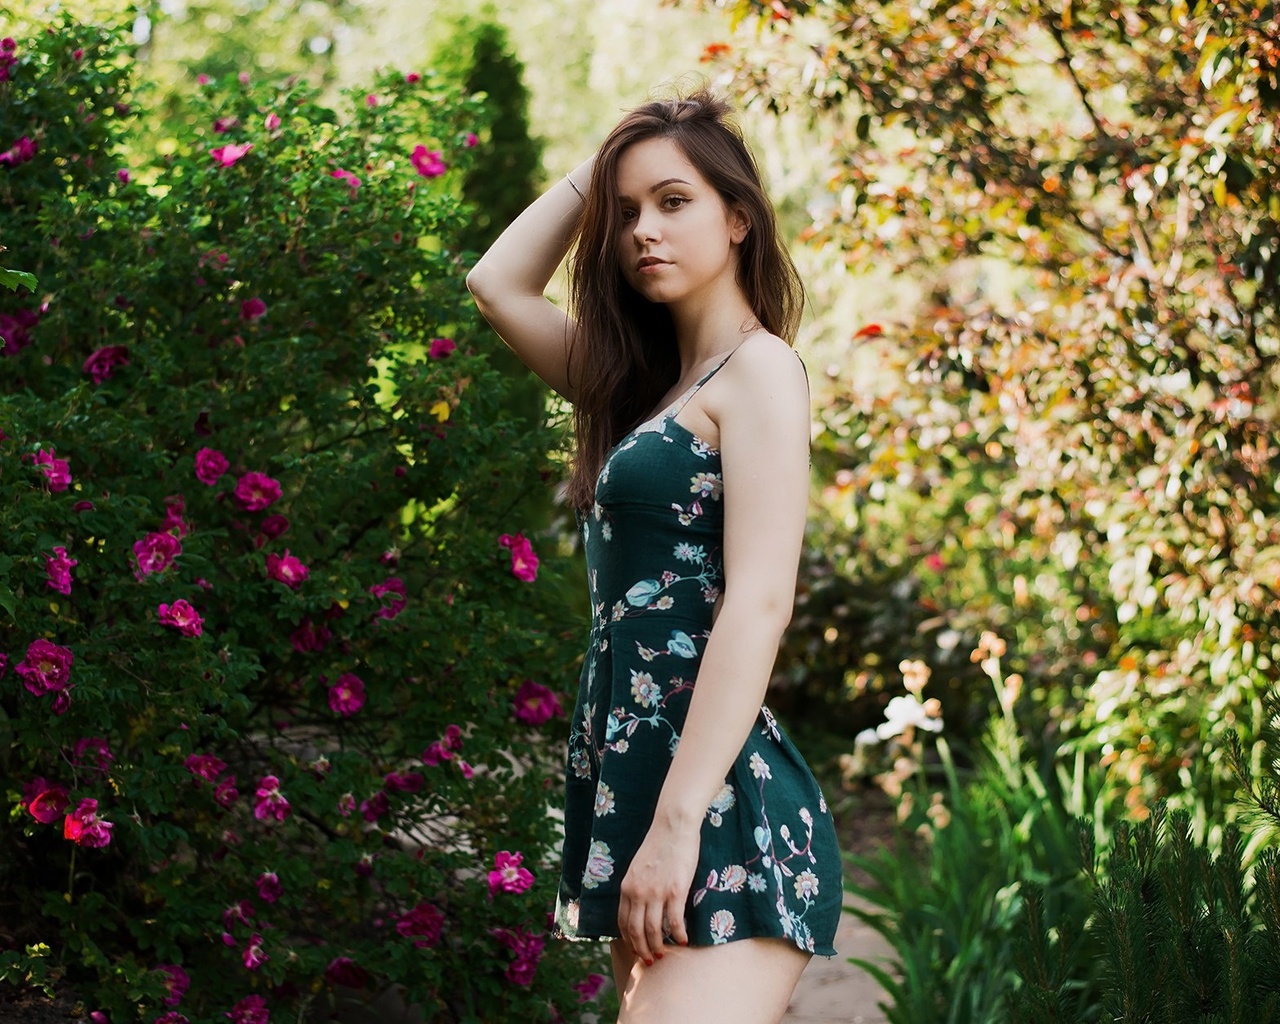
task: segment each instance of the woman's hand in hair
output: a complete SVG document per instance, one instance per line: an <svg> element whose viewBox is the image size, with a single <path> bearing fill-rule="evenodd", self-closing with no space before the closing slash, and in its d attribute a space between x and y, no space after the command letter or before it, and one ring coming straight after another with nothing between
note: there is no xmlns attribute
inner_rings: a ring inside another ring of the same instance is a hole
<svg viewBox="0 0 1280 1024"><path fill-rule="evenodd" d="M621 884L618 922L620 938L628 943L638 958L649 964L662 955L665 932L676 945L687 945L688 937L684 918L686 902L691 889L700 847L700 820L684 823L655 819L634 858Z"/></svg>

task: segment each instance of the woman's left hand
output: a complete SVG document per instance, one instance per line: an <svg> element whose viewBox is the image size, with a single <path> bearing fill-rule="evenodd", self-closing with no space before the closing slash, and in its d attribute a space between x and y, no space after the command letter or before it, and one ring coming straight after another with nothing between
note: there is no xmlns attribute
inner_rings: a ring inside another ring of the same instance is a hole
<svg viewBox="0 0 1280 1024"><path fill-rule="evenodd" d="M638 850L621 884L618 920L621 938L629 944L637 957L649 964L662 955L664 931L678 945L688 945L684 914L696 867L700 844L698 828L675 828L654 822Z"/></svg>

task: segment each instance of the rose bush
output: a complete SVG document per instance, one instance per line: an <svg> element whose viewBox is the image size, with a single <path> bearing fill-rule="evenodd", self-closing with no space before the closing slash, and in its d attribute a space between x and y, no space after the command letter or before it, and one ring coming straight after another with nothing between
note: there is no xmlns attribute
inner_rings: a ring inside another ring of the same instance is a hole
<svg viewBox="0 0 1280 1024"><path fill-rule="evenodd" d="M560 593L556 549L510 512L544 482L550 437L506 416L503 382L474 351L475 316L462 283L466 257L452 244L466 219L454 181L485 111L429 72L387 74L330 110L307 85L193 77L180 132L150 137L120 34L67 21L0 46L0 204L13 263L33 272L41 291L0 293L0 533L0 789L9 812L0 821L0 979L69 986L102 1021L290 1021L395 984L434 1021L574 1020L599 990L599 948L545 943L557 848L554 803L561 760L555 724L581 646Z"/></svg>

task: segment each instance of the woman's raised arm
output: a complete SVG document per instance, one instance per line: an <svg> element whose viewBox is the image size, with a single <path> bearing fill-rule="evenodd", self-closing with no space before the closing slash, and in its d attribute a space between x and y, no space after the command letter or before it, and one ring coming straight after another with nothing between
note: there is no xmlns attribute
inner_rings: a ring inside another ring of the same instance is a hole
<svg viewBox="0 0 1280 1024"><path fill-rule="evenodd" d="M466 282L483 316L518 357L556 392L572 402L576 396L569 379L568 354L574 324L567 314L544 297L545 288L569 249L582 207L581 193L590 179L594 156L561 179L519 215L469 272Z"/></svg>

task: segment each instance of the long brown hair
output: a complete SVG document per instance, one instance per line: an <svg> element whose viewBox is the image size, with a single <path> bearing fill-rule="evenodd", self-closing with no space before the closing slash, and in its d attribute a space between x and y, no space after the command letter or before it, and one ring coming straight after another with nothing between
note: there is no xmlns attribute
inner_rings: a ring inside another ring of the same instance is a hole
<svg viewBox="0 0 1280 1024"><path fill-rule="evenodd" d="M762 327L791 343L799 326L804 300L803 284L779 235L774 211L764 191L759 171L726 102L704 88L680 99L651 101L629 112L605 140L596 157L569 266L571 309L577 324L568 359L575 395L574 424L577 448L567 494L570 505L584 510L592 506L596 479L611 448L644 418L679 378L680 364L672 319L666 307L643 298L624 280L620 250L621 214L616 182L619 159L628 146L652 138L670 139L730 208L736 205L745 211L750 227L738 250L737 280Z"/></svg>

